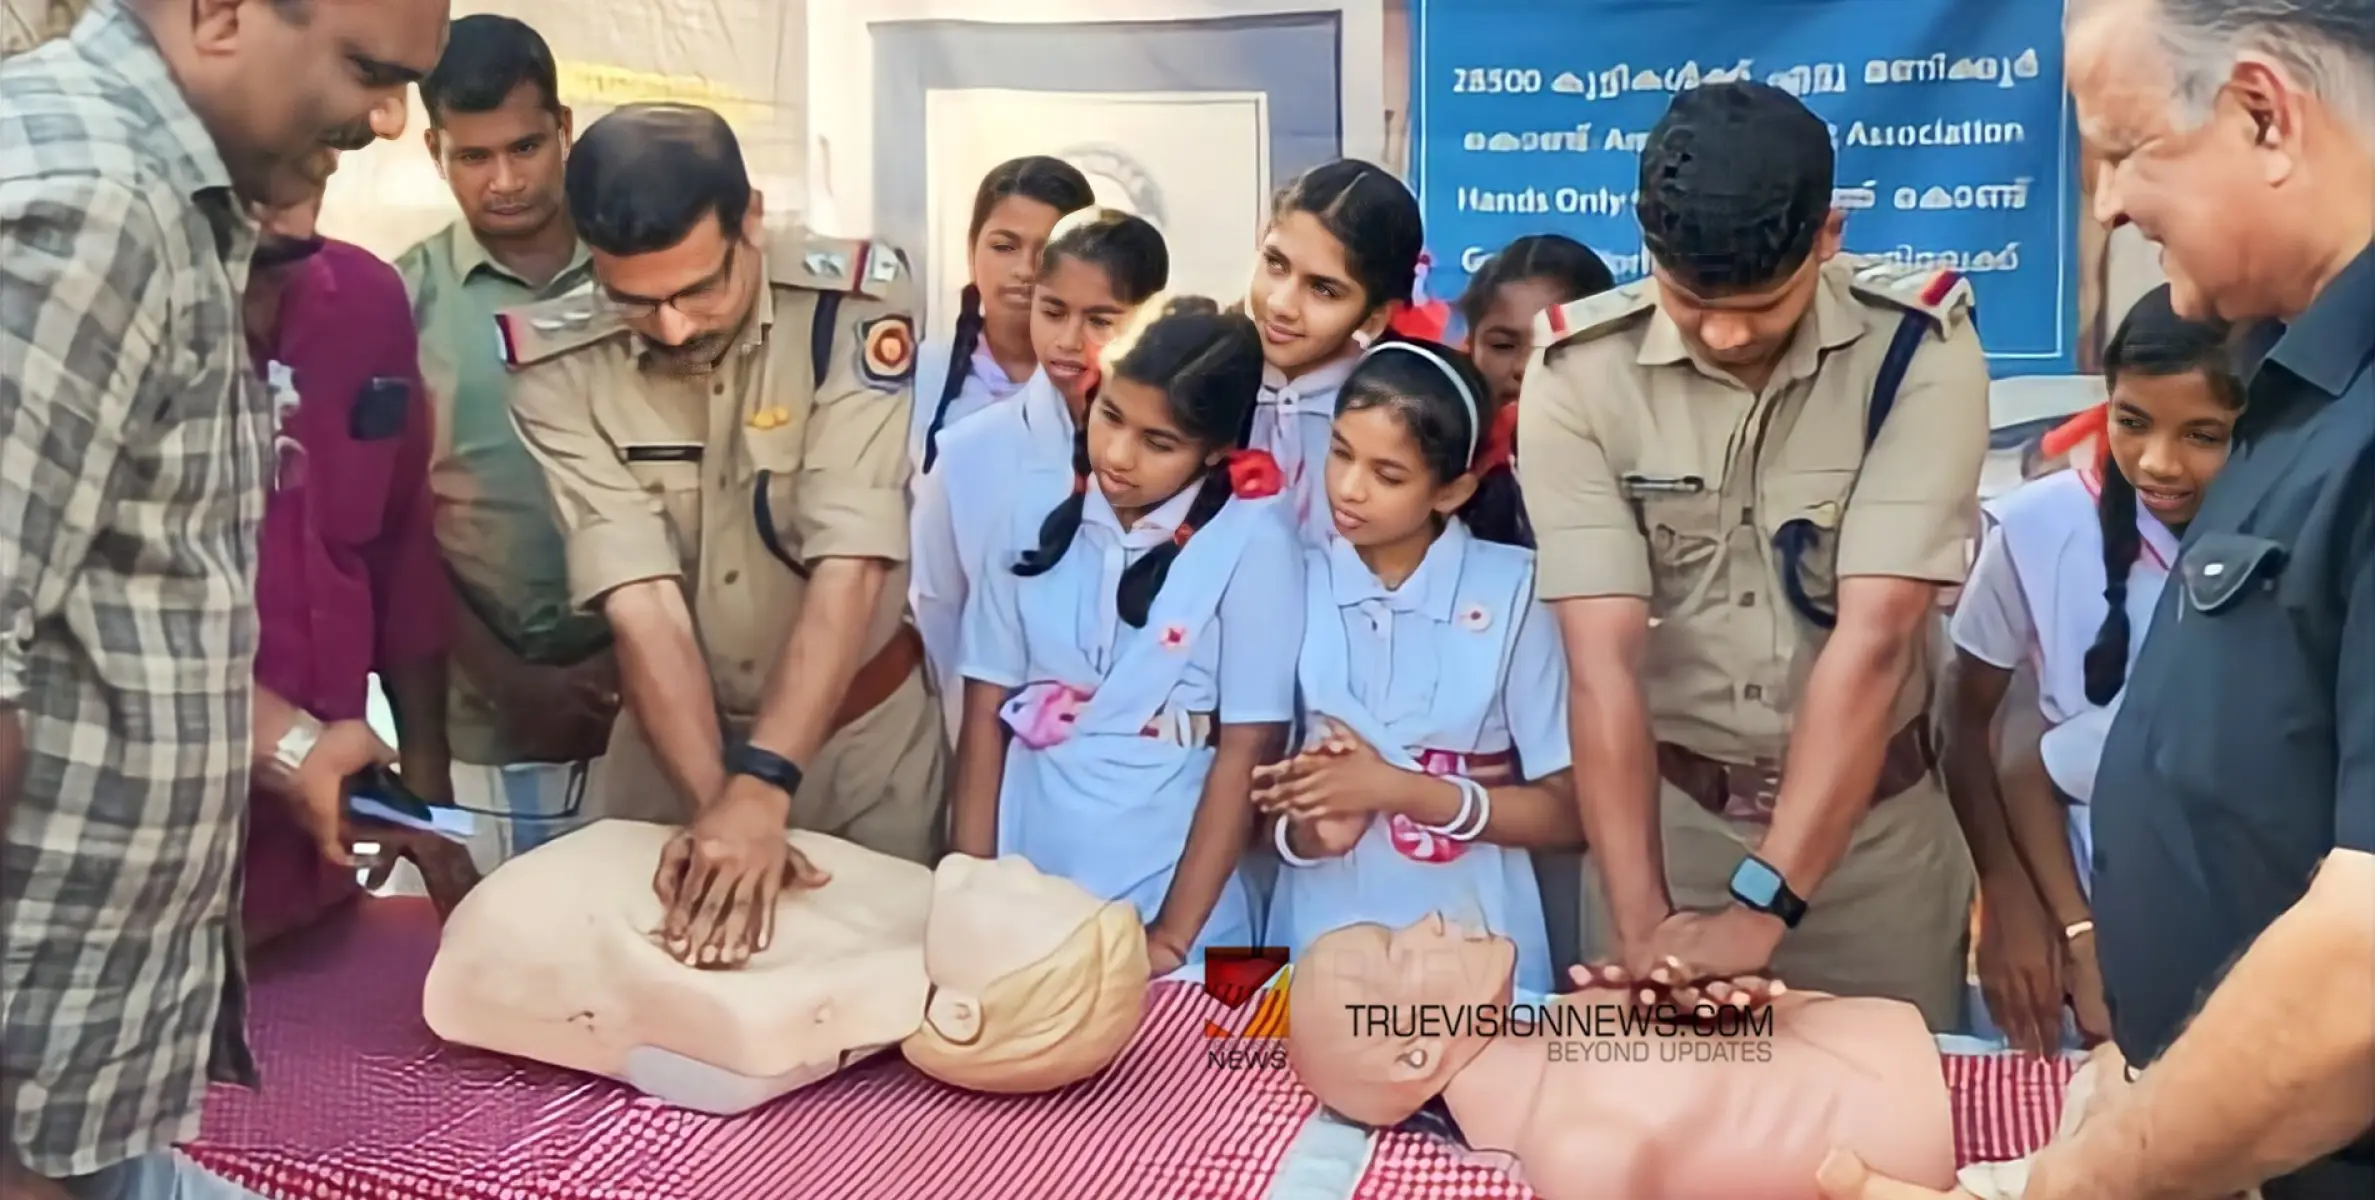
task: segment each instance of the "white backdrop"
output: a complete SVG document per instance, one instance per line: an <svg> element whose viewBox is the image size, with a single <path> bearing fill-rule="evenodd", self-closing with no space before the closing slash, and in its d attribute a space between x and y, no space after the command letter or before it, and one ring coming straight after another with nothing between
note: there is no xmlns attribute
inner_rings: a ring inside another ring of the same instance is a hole
<svg viewBox="0 0 2375 1200"><path fill-rule="evenodd" d="M1269 194L1267 97L1261 93L1082 93L970 89L932 91L927 97L927 176L931 202L928 293L932 311L952 312L966 277L971 194L987 170L1010 157L1048 150L1044 131L1061 128L1065 141L1053 152L1082 169L1091 181L1099 204L1138 213L1161 229L1171 255L1170 289L1226 299L1244 288L1247 250L1260 236L1262 198Z"/></svg>

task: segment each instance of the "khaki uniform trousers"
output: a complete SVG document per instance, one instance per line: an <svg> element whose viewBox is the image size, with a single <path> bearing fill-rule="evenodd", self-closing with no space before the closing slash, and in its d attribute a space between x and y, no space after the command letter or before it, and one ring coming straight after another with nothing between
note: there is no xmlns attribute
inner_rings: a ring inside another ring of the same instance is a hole
<svg viewBox="0 0 2375 1200"><path fill-rule="evenodd" d="M939 705L918 669L886 700L830 737L813 762L803 765L803 782L790 807L792 826L836 836L881 853L929 866L942 848L947 759ZM621 712L606 757L596 765L585 804L589 816L684 824L690 817L631 714ZM749 721L729 718L725 732L728 740L748 735Z"/></svg>
<svg viewBox="0 0 2375 1200"><path fill-rule="evenodd" d="M1953 1032L1961 1026L1975 874L1968 848L1935 771L1913 787L1872 807L1857 828L1844 858L1811 898L1805 919L1784 937L1771 963L1777 976L1793 987L1843 995L1895 998L1918 1006L1932 1031ZM1673 900L1682 909L1715 910L1732 904L1728 885L1743 856L1753 849L1766 827L1718 817L1663 780L1660 800L1666 869ZM1581 899L1587 958L1613 958L1616 942L1596 863L1586 854Z"/></svg>

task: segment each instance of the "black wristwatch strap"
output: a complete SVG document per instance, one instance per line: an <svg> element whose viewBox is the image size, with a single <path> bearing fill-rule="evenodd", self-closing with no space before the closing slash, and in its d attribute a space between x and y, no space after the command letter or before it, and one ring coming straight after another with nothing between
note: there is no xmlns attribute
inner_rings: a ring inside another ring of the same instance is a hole
<svg viewBox="0 0 2375 1200"><path fill-rule="evenodd" d="M774 786L789 796L796 795L803 780L802 770L787 758L744 742L729 747L724 756L724 765L729 774L750 776Z"/></svg>

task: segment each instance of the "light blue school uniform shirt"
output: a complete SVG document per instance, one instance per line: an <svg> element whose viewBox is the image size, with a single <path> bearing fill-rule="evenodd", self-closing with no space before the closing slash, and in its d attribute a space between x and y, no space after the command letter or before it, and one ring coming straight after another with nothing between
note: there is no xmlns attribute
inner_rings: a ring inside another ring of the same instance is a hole
<svg viewBox="0 0 2375 1200"><path fill-rule="evenodd" d="M1338 394L1361 357L1356 351L1290 380L1276 368L1266 366L1247 445L1269 453L1280 465L1295 523L1305 544L1323 546L1334 538L1332 516L1326 494L1325 476Z"/></svg>
<svg viewBox="0 0 2375 1200"><path fill-rule="evenodd" d="M976 578L983 574L994 549L1005 549L1017 514L1044 516L1070 492L1075 426L1062 396L1041 370L1010 401L992 404L942 428L934 470L915 476L911 528L910 604L932 669L944 697L948 730L953 740L961 714L962 682L958 670L964 606Z"/></svg>
<svg viewBox="0 0 2375 1200"><path fill-rule="evenodd" d="M1130 900L1149 925L1156 919L1178 866L1215 752L1211 745L1181 745L1188 738L1148 736L1149 729L1185 727L1188 714L1216 715L1222 724L1286 723L1295 712L1295 663L1301 640L1304 562L1281 497L1230 501L1181 549L1142 629L1121 621L1116 592L1126 566L1171 538L1193 504L1193 486L1125 530L1092 479L1075 541L1055 566L1035 577L1016 576L1010 568L1022 549L1035 544L1043 513L1014 513L1007 544L985 567L965 605L962 676L1010 689L1057 682L1091 695L1067 738L1044 749L1010 741L999 795L998 853L1023 855L1042 871L1072 879L1104 900ZM1232 876L1190 951L1191 962L1209 945L1249 945L1255 932L1251 898L1243 878Z"/></svg>
<svg viewBox="0 0 2375 1200"><path fill-rule="evenodd" d="M1306 628L1299 669L1306 725L1316 729L1324 715L1350 727L1398 768L1419 769L1429 750L1462 757L1516 751L1518 776L1534 781L1570 767L1565 659L1555 620L1534 596L1532 552L1476 538L1455 518L1402 586L1388 590L1342 538L1309 552ZM1537 995L1552 991L1553 975L1542 903L1529 852L1475 840L1449 862L1420 861L1398 848L1389 818L1380 815L1348 855L1280 869L1266 940L1300 952L1323 933L1357 922L1401 928L1433 913L1510 938L1518 949L1517 987Z"/></svg>
<svg viewBox="0 0 2375 1200"><path fill-rule="evenodd" d="M986 341L978 341L974 352L965 364L952 364L953 342L946 338L928 341L920 347L914 376L913 403L910 414L909 447L913 468L919 476L925 469L928 437L949 372L960 368L965 374L958 393L950 399L945 414L940 416L942 439L955 424L1018 394L1029 380L1017 381L1009 377L990 352ZM939 454L948 453L944 439Z"/></svg>

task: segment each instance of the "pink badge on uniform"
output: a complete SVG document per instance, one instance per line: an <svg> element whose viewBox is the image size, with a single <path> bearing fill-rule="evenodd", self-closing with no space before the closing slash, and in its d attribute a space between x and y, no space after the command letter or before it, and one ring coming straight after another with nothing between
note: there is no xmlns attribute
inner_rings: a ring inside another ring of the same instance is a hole
<svg viewBox="0 0 2375 1200"><path fill-rule="evenodd" d="M1491 615L1488 609L1480 603L1470 602L1462 607L1456 617L1461 627L1474 632L1485 631L1491 625Z"/></svg>
<svg viewBox="0 0 2375 1200"><path fill-rule="evenodd" d="M1025 686L1016 691L1000 709L1001 718L1013 732L1016 740L1033 749L1045 749L1061 743L1069 738L1091 694L1060 682L1046 681Z"/></svg>
<svg viewBox="0 0 2375 1200"><path fill-rule="evenodd" d="M1176 653L1186 651L1190 640L1188 631L1183 624L1173 623L1164 627L1158 635L1159 643L1163 649Z"/></svg>

